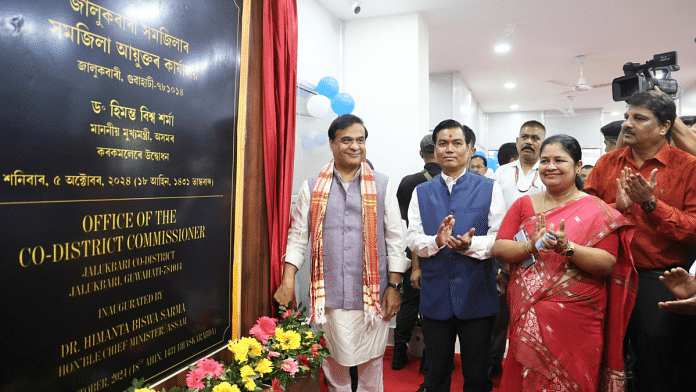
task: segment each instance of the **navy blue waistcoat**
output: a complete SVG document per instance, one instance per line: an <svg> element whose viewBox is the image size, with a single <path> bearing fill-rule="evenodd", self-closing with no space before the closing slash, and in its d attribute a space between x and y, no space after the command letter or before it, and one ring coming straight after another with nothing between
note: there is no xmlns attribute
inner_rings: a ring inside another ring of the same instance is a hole
<svg viewBox="0 0 696 392"><path fill-rule="evenodd" d="M420 306L420 314L433 319L445 320L455 316L460 319L472 319L499 314L499 306L493 258L481 260L462 255L445 247L432 257L421 259L422 276ZM465 235L473 226L476 236L485 236L488 230L488 216L490 209L494 180L467 171L464 175L460 176L453 186L451 194L441 175L417 187L419 207L425 235L437 235L438 229L445 217L452 214L455 219L453 235Z"/></svg>

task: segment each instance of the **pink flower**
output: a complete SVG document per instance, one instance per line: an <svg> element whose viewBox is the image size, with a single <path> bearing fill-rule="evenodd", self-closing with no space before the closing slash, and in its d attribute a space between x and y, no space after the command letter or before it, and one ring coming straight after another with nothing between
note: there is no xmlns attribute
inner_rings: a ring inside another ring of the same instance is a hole
<svg viewBox="0 0 696 392"><path fill-rule="evenodd" d="M311 351L314 357L319 357L319 350L321 346L319 344L315 343L311 345Z"/></svg>
<svg viewBox="0 0 696 392"><path fill-rule="evenodd" d="M293 315L293 313L292 309L288 309L280 316L284 319Z"/></svg>
<svg viewBox="0 0 696 392"><path fill-rule="evenodd" d="M263 342L263 344L267 344L267 339L272 336L273 336L275 332L277 319L271 318L265 316L258 319L256 325L248 332L259 340Z"/></svg>
<svg viewBox="0 0 696 392"><path fill-rule="evenodd" d="M268 356L272 358L275 358L280 356L280 353L273 351L268 351Z"/></svg>
<svg viewBox="0 0 696 392"><path fill-rule="evenodd" d="M189 388L196 388L201 389L205 388L204 380L206 376L206 374L203 369L197 368L188 372L186 379L186 383Z"/></svg>
<svg viewBox="0 0 696 392"><path fill-rule="evenodd" d="M300 365L309 367L310 362L308 356L300 355L298 355L297 358Z"/></svg>
<svg viewBox="0 0 696 392"><path fill-rule="evenodd" d="M197 364L197 368L203 370L204 374L209 375L217 379L223 372L223 366L219 362L209 359L205 358L198 361Z"/></svg>
<svg viewBox="0 0 696 392"><path fill-rule="evenodd" d="M290 358L284 360L282 365L279 367L283 370L289 373L294 379L294 375L298 372L299 368L298 364L294 359Z"/></svg>

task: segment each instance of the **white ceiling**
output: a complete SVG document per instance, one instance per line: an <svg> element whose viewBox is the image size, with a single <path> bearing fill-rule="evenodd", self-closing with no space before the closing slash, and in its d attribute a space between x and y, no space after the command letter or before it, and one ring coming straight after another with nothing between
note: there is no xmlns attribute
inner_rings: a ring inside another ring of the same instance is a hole
<svg viewBox="0 0 696 392"><path fill-rule="evenodd" d="M355 16L351 6L356 0L317 0L339 19L348 20L418 12L429 26L430 73L459 71L464 81L485 113L498 112L567 109L571 102L574 109L601 108L604 112L625 111L625 103L612 101L611 85L578 93L571 90L581 75L576 56L585 55L584 76L589 85L609 83L615 78L623 75L622 67L627 62L644 63L656 54L677 50L681 70L671 74L686 91L696 88L696 0L632 0L628 1L586 0L360 0L361 12ZM507 55L496 54L492 47L505 40L513 47ZM514 34L505 36L505 24L514 24ZM516 83L516 89L506 90L503 86L508 80ZM511 104L518 104L520 109L512 110Z"/></svg>

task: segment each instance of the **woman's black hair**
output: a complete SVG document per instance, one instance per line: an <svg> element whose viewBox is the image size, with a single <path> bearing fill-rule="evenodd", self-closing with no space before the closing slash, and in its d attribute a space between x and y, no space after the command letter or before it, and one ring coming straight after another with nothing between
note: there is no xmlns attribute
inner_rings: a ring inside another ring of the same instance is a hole
<svg viewBox="0 0 696 392"><path fill-rule="evenodd" d="M564 134L558 134L545 139L542 143L540 149L540 153L543 151L544 147L550 144L559 144L565 152L569 154L575 165L582 159L582 151L579 142L574 137ZM582 190L584 185L582 180L576 172L575 181L576 189Z"/></svg>

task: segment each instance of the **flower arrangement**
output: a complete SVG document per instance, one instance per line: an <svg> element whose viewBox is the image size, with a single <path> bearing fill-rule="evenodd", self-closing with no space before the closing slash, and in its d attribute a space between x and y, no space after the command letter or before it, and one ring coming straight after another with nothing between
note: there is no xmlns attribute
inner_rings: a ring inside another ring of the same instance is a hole
<svg viewBox="0 0 696 392"><path fill-rule="evenodd" d="M310 374L312 378L322 362L329 354L322 332L313 332L306 318L304 307L299 312L289 307L280 306L280 319L261 317L249 332L252 337L243 337L235 341L230 341L228 349L232 352L234 360L229 364L209 359L202 359L190 367L186 377L187 392L282 392L296 379ZM143 385L143 380L136 379L128 392L158 392ZM181 392L182 388L174 387L168 392Z"/></svg>

